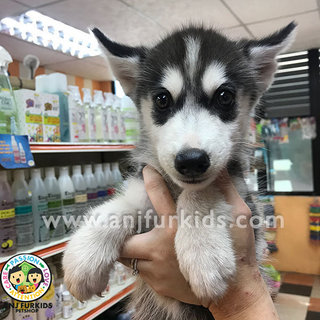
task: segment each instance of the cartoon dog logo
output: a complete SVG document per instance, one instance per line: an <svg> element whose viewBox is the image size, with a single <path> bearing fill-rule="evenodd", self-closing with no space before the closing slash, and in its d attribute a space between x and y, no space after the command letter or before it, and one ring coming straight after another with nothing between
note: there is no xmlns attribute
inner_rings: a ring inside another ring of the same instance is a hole
<svg viewBox="0 0 320 320"><path fill-rule="evenodd" d="M18 293L23 294L28 292L28 287L25 285L19 285L17 289Z"/></svg>

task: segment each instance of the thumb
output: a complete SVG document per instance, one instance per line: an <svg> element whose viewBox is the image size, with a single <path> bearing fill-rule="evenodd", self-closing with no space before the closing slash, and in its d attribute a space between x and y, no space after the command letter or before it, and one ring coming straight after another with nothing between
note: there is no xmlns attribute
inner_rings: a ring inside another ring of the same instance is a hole
<svg viewBox="0 0 320 320"><path fill-rule="evenodd" d="M143 170L143 174L146 191L153 206L157 213L159 217L164 216L171 216L176 214L176 206L174 201L164 180L160 174L156 170L149 166L146 166Z"/></svg>
<svg viewBox="0 0 320 320"><path fill-rule="evenodd" d="M217 180L217 184L225 198L228 204L229 203L233 208L233 215L235 219L239 215L246 215L249 219L251 215L251 213L250 209L248 206L239 194L231 179L227 170L224 170Z"/></svg>

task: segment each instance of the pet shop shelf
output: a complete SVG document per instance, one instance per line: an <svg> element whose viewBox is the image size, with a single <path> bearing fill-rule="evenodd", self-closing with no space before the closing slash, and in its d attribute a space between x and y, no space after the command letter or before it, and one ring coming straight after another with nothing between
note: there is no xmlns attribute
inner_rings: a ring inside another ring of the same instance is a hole
<svg viewBox="0 0 320 320"><path fill-rule="evenodd" d="M17 252L16 254L23 253L32 253L39 256L43 258L46 258L57 254L63 252L69 239L70 238L63 238L63 239L52 241L49 243L41 245L36 246L30 249L22 250ZM0 270L4 264L10 257L10 256L6 257L1 257L0 260Z"/></svg>
<svg viewBox="0 0 320 320"><path fill-rule="evenodd" d="M46 143L30 143L30 148L33 153L56 153L89 152L110 152L129 151L135 148L135 146L130 144L124 144L118 143L112 144L95 143L97 144L87 143L54 143L50 144Z"/></svg>
<svg viewBox="0 0 320 320"><path fill-rule="evenodd" d="M71 320L86 320L93 319L103 312L108 309L127 296L134 291L135 283L135 278L129 278L124 284L115 286L111 286L109 293L104 297L97 300L90 300L85 308L80 310L74 310Z"/></svg>

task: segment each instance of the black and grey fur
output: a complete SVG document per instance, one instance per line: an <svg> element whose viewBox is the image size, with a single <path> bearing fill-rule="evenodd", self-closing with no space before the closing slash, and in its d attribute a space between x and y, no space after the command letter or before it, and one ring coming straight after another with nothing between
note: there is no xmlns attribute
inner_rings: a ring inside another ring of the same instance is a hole
<svg viewBox="0 0 320 320"><path fill-rule="evenodd" d="M272 82L277 65L276 56L288 47L293 39L296 25L292 23L280 31L261 40L232 41L214 30L191 26L174 32L152 48L124 46L111 41L97 29L92 29L105 51L111 68L127 94L132 97L140 113L141 127L141 140L133 154L133 158L137 167L148 164L157 169L166 180L177 201L177 214L194 215L206 216L212 209L216 218L222 216L231 221L231 209L213 183L222 169L227 168L240 194L247 202L254 214L258 214L248 193L243 177L248 165L248 157L246 151L246 136L249 125L250 113ZM84 225L75 233L67 247L64 257L65 282L72 294L80 300L84 300L103 291L107 285L109 272L127 238L137 232L135 227L122 224L116 228L108 227L108 221L114 213L119 217L130 214L136 218L139 211L145 212L152 206L147 196L141 178L129 178L127 189L116 198L92 210L91 216L96 222ZM236 270L236 256L228 227L209 227L192 225L191 227L179 227L176 235L175 246L180 268L196 296L216 300L223 296ZM135 311L134 320L193 320L212 319L210 313L204 308L187 305L171 299L161 297L140 279L131 304ZM258 261L262 260L264 245L262 234L256 231L256 248Z"/></svg>

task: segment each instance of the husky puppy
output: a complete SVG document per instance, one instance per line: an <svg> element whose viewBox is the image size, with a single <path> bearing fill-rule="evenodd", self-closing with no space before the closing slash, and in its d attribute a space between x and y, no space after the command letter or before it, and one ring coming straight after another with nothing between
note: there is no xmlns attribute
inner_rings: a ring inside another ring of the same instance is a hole
<svg viewBox="0 0 320 320"><path fill-rule="evenodd" d="M158 170L166 180L177 202L177 215L203 217L213 213L214 218L224 217L226 221L231 221L231 209L213 183L223 168L227 168L236 188L252 210L253 215L258 214L245 185L243 174L248 165L248 155L245 150L250 114L262 95L271 85L277 66L276 56L292 43L295 32L296 24L292 23L274 34L259 40L232 41L215 30L192 26L174 32L153 47L131 47L111 41L98 28L92 30L106 53L111 68L127 94L133 99L140 113L141 129L141 139L133 155L136 166L148 164ZM107 286L109 271L119 256L123 245L127 238L136 233L139 212L144 213L152 207L144 188L142 175L128 179L128 188L115 198L91 210L89 222L81 226L72 237L66 249L63 260L66 286L78 300L85 300L96 294L100 294ZM236 270L236 253L233 248L229 225L219 226L190 223L186 226L179 226L175 237L175 246L180 269L197 297L216 300L223 296ZM137 320L191 320L214 319L205 308L189 305L158 295L140 279L132 300L131 306L135 311L133 318ZM257 260L261 260L265 246L262 233L255 229ZM134 218L135 223L126 223L124 218L129 215ZM118 224L110 223L116 216Z"/></svg>

